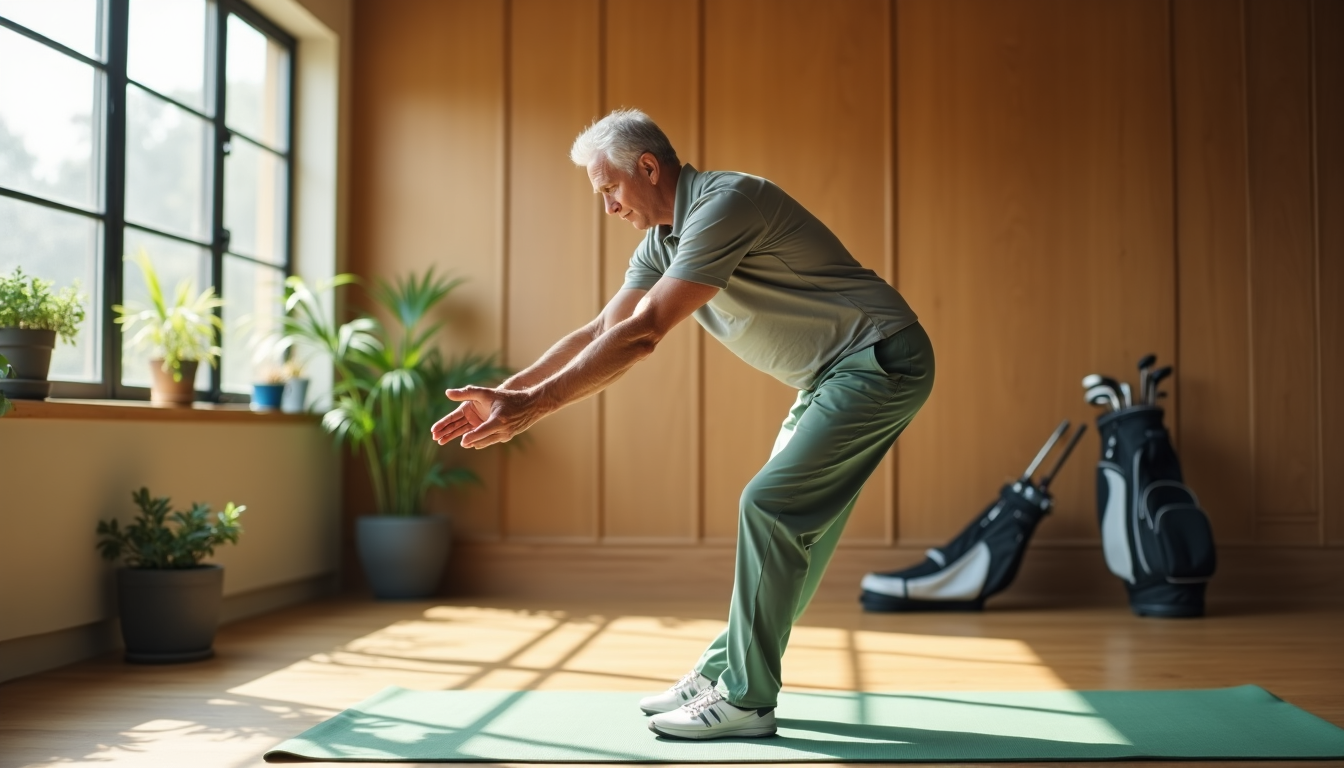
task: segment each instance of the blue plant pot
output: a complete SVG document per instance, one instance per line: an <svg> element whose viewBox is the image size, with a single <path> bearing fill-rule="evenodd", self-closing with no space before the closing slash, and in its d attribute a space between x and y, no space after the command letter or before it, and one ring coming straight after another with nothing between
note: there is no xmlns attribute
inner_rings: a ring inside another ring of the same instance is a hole
<svg viewBox="0 0 1344 768"><path fill-rule="evenodd" d="M284 384L254 384L251 406L253 410L274 410L279 408L284 388Z"/></svg>

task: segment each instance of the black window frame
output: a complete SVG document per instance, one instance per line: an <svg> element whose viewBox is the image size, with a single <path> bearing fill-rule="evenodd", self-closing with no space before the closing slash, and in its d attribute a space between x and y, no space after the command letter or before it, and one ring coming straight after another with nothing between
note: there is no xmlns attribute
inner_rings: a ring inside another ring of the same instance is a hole
<svg viewBox="0 0 1344 768"><path fill-rule="evenodd" d="M89 210L0 186L1 196L99 221L102 226L102 285L94 310L101 317L100 382L53 381L52 397L63 398L149 400L150 388L122 385L122 333L111 307L122 303L124 231L126 227L209 250L211 282L224 301L223 268L225 255L282 271L286 278L294 273L294 225L298 41L243 0L207 0L207 59L213 62L213 117L137 82L133 85L210 123L213 129L213 171L210 185L211 243L125 221L126 97L132 82L127 75L130 0L100 0L98 5L105 62L91 57L0 15L0 26L102 71L101 86L94 91L102 97L93 114L103 127L101 138L95 131L94 164L102 176L102 212ZM233 14L287 49L289 59L286 140L283 152L226 126L228 16ZM229 234L224 227L224 161L234 140L245 141L282 159L286 173L284 209L285 223L283 265L228 251ZM196 392L197 402L249 402L249 394L222 392L222 360L210 370L209 390Z"/></svg>

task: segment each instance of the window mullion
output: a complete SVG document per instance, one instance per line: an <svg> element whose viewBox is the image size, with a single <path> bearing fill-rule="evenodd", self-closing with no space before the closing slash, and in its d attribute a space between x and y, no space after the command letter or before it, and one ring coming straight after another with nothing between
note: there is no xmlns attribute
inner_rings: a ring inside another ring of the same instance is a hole
<svg viewBox="0 0 1344 768"><path fill-rule="evenodd" d="M212 283L220 297L226 300L223 284L223 255L227 247L228 236L224 228L224 182L225 148L228 138L225 122L227 21L228 11L225 0L212 3L214 11L212 17L213 28L207 42L214 65L213 79L214 87L214 170L212 176L213 193L212 197L213 241L211 251L211 274ZM217 402L221 400L223 362L222 357L211 371L210 400ZM213 311L222 318L222 308L217 308ZM223 339L221 334L220 343L222 348Z"/></svg>
<svg viewBox="0 0 1344 768"><path fill-rule="evenodd" d="M107 55L105 114L106 118L105 145L106 171L105 175L104 298L103 366L106 397L121 398L137 394L122 386L122 337L112 307L122 303L124 295L124 276L123 261L126 152L126 93L128 46L129 0L108 0Z"/></svg>

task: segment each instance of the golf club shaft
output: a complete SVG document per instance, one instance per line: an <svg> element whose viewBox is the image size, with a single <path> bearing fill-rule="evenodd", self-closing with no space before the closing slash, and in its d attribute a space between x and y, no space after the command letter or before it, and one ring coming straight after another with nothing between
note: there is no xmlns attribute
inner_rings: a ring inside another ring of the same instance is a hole
<svg viewBox="0 0 1344 768"><path fill-rule="evenodd" d="M1087 428L1087 424L1080 424L1078 428L1065 446L1062 452L1048 473L1042 480L1039 487L1042 492L1046 491L1048 487L1063 465Z"/></svg>
<svg viewBox="0 0 1344 768"><path fill-rule="evenodd" d="M1021 479L1024 482L1030 482L1032 476L1040 464L1048 454L1055 444L1067 429L1070 422L1066 419L1059 425L1044 445L1030 464Z"/></svg>

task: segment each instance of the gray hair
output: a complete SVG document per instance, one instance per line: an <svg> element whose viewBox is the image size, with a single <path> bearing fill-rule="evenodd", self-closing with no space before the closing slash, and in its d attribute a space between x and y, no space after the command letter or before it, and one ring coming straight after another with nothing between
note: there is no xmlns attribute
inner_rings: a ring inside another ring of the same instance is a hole
<svg viewBox="0 0 1344 768"><path fill-rule="evenodd" d="M630 174L636 171L639 157L646 152L653 154L663 166L681 167L676 152L664 132L642 111L635 109L617 109L588 127L575 139L570 152L571 161L580 166L587 166L599 157L603 157L614 166Z"/></svg>

